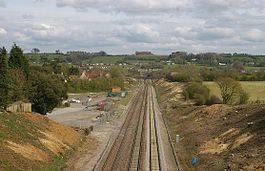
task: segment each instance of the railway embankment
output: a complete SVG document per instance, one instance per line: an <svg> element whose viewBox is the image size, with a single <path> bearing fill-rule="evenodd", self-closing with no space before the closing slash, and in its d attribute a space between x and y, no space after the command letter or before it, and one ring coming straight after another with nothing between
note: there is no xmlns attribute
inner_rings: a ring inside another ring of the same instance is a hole
<svg viewBox="0 0 265 171"><path fill-rule="evenodd" d="M70 155L76 148L81 142L82 136L71 128L60 124L53 121L44 116L37 113L19 113L0 111L0 170L59 170L65 167L66 161Z"/></svg>
<svg viewBox="0 0 265 171"><path fill-rule="evenodd" d="M184 101L181 94L184 85L180 83L171 83L161 80L156 83L156 90L158 94L159 103L164 117L168 126L173 139L176 152L183 170L254 170L264 171L265 169L265 105L246 105L232 106L219 104L208 106L196 106L191 103Z"/></svg>

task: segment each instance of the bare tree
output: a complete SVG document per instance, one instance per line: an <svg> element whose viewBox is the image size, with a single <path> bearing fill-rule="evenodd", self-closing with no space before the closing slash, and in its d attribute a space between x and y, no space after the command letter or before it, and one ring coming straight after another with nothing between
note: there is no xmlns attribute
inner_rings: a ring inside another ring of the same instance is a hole
<svg viewBox="0 0 265 171"><path fill-rule="evenodd" d="M221 92L222 99L224 104L233 103L234 98L242 91L242 88L239 82L229 77L222 77L218 79L217 79L216 83L217 83Z"/></svg>

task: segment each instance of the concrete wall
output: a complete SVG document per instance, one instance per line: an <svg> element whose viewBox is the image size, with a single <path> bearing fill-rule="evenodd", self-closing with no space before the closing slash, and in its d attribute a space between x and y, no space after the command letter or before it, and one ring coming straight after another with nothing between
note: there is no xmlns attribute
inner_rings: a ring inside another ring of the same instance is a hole
<svg viewBox="0 0 265 171"><path fill-rule="evenodd" d="M32 104L30 103L17 102L13 104L8 107L7 108L6 110L10 112L32 112Z"/></svg>

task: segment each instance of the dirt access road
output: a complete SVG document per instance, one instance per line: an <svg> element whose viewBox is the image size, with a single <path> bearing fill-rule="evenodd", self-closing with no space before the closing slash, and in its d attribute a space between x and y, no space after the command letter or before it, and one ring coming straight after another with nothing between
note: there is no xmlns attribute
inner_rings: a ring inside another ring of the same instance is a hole
<svg viewBox="0 0 265 171"><path fill-rule="evenodd" d="M84 109L86 106L81 103L71 103L70 107L64 108L57 108L52 112L48 114L48 117L51 119L63 124L73 127L81 127L85 128L94 125L96 125L96 121L95 119L102 111L93 110L89 111L85 111ZM90 104L95 104L99 102L100 101L104 100L107 98L103 95L95 98L94 97ZM83 96L81 95L80 95L78 96Z"/></svg>
<svg viewBox="0 0 265 171"><path fill-rule="evenodd" d="M132 100L130 107L128 108L127 115L121 128L115 139L110 143L101 160L98 164L95 170L111 171L128 170L180 170L174 150L161 113L159 109L154 89L150 81L147 81L142 84L136 96Z"/></svg>
<svg viewBox="0 0 265 171"><path fill-rule="evenodd" d="M107 115L107 112L97 110L93 110L89 111L83 109L87 106L83 106L81 102L80 104L76 103L72 103L70 107L66 108L61 108L55 109L52 113L48 114L49 118L57 122L73 127L89 128L90 126L94 126L94 130L86 139L86 141L71 158L67 164L67 168L63 170L76 171L85 171L92 170L100 158L106 147L108 143L116 132L118 132L122 124L123 116L123 111L127 108L124 106L119 106L114 109L117 115L108 118L104 116L101 121L95 118L103 113ZM107 98L104 94L96 97L90 103L94 104ZM77 95L73 98L78 98L85 95Z"/></svg>

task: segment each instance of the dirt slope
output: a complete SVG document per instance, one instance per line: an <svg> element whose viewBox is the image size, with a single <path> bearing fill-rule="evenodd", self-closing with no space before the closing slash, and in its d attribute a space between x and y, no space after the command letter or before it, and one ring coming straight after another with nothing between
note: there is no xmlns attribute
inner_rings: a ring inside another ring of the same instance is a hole
<svg viewBox="0 0 265 171"><path fill-rule="evenodd" d="M65 158L69 152L73 150L78 143L80 142L81 138L79 134L72 129L59 124L54 122L50 120L46 117L35 113L9 113L1 111L0 114L0 170L59 170L63 166Z"/></svg>
<svg viewBox="0 0 265 171"><path fill-rule="evenodd" d="M175 86L170 87L168 83L161 81L157 83L157 89L160 93L160 103L164 111L164 115L171 129L172 136L175 137L178 133L182 139L176 146L177 152L181 163L184 170L251 170L258 170L262 171L265 170L265 105L254 105L232 106L223 105L201 106L193 106L182 101L181 95L181 91L174 93L174 90L181 88L176 83ZM198 163L194 165L190 164L193 156L198 157ZM175 99L179 99L175 101L170 101L170 99Z"/></svg>

